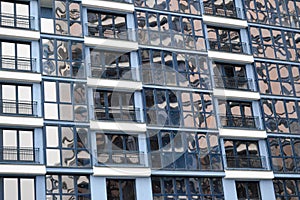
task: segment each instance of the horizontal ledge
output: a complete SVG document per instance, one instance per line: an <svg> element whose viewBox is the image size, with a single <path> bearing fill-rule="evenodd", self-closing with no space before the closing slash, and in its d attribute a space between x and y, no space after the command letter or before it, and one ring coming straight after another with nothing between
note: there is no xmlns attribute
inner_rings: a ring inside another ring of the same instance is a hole
<svg viewBox="0 0 300 200"><path fill-rule="evenodd" d="M24 29L12 28L8 28L0 27L0 37L3 38L11 39L22 40L36 40L36 41L40 39L40 32L38 31L28 30Z"/></svg>
<svg viewBox="0 0 300 200"><path fill-rule="evenodd" d="M246 138L256 138L254 139L263 138L267 138L267 134L265 130L258 130L248 129L250 130L241 129L221 128L219 130L219 136L223 137Z"/></svg>
<svg viewBox="0 0 300 200"><path fill-rule="evenodd" d="M149 177L151 176L151 172L150 168L140 168L132 167L134 168L124 167L119 167L121 168L115 167L98 167L94 166L93 168L94 176L103 176L107 177L107 176L126 177Z"/></svg>
<svg viewBox="0 0 300 200"><path fill-rule="evenodd" d="M42 175L46 174L46 169L45 165L22 165L17 164L13 165L9 164L0 164L0 174L5 174L22 175Z"/></svg>
<svg viewBox="0 0 300 200"><path fill-rule="evenodd" d="M100 130L107 131L111 130L113 131L132 132L146 132L146 124L142 123L128 122L116 122L100 121L96 121L92 120L94 121L90 121L90 129L93 130L97 130L102 131Z"/></svg>
<svg viewBox="0 0 300 200"><path fill-rule="evenodd" d="M133 81L125 80L118 80L104 79L92 78L88 78L87 81L87 85L91 87L111 88L116 89L126 89L127 91L129 90L131 91L142 90L142 82Z"/></svg>
<svg viewBox="0 0 300 200"><path fill-rule="evenodd" d="M216 88L214 89L213 90L213 95L219 97L221 97L226 99L230 98L245 100L256 100L260 99L260 95L259 92L246 91L235 89L237 90L231 89L222 89Z"/></svg>
<svg viewBox="0 0 300 200"><path fill-rule="evenodd" d="M1 70L0 77L1 80L10 80L19 82L34 83L38 83L42 81L42 77L41 74L31 72L27 72L11 71L7 71Z"/></svg>
<svg viewBox="0 0 300 200"><path fill-rule="evenodd" d="M43 122L44 124L43 118L36 117L32 117L14 116L0 116L0 125L3 126L11 126L28 127L43 127Z"/></svg>
<svg viewBox="0 0 300 200"><path fill-rule="evenodd" d="M254 62L254 58L253 55L240 54L238 53L223 52L211 50L208 50L208 57L212 59L212 61L227 62L233 63L236 64L247 64L252 63Z"/></svg>
<svg viewBox="0 0 300 200"><path fill-rule="evenodd" d="M211 16L203 14L203 20L206 24L215 26L219 26L229 28L244 28L248 27L248 24L246 20L239 19L235 19L226 17L216 16Z"/></svg>
<svg viewBox="0 0 300 200"><path fill-rule="evenodd" d="M134 12L134 8L133 4L119 2L115 2L107 0L82 0L82 5L86 7L97 8L99 8L111 10L125 12L129 13L133 13Z"/></svg>
<svg viewBox="0 0 300 200"><path fill-rule="evenodd" d="M237 170L225 170L225 179L243 179L250 180L248 179L254 180L269 179L273 179L274 177L273 171L261 171Z"/></svg>
<svg viewBox="0 0 300 200"><path fill-rule="evenodd" d="M92 47L99 48L99 49L112 50L122 52L127 52L134 51L138 49L138 42L129 41L125 40L112 39L106 38L98 38L86 36L85 35L84 40L85 45Z"/></svg>

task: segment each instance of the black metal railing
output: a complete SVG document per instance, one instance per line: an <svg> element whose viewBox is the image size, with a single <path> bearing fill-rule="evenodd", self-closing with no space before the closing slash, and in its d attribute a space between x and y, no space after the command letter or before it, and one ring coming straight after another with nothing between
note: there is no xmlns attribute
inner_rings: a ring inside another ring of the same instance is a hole
<svg viewBox="0 0 300 200"><path fill-rule="evenodd" d="M207 15L217 16L231 18L240 19L244 19L243 13L241 8L235 7L230 8L226 9L223 8L225 7L221 7L219 8L213 5L207 5L202 3L202 4L204 8L204 14Z"/></svg>
<svg viewBox="0 0 300 200"><path fill-rule="evenodd" d="M126 28L119 28L107 27L96 25L91 23L87 23L88 35L86 36L103 38L110 39L114 39L132 41L136 41L136 32L134 29Z"/></svg>
<svg viewBox="0 0 300 200"><path fill-rule="evenodd" d="M33 71L34 68L35 70L36 59L29 58L15 57L7 56L4 56L0 57L0 69L14 70L19 71Z"/></svg>
<svg viewBox="0 0 300 200"><path fill-rule="evenodd" d="M141 122L140 116L140 109L136 108L112 108L97 106L92 106L92 110L94 111L94 119L97 120L107 120L114 121Z"/></svg>
<svg viewBox="0 0 300 200"><path fill-rule="evenodd" d="M33 23L35 18L30 16L17 15L6 13L1 13L0 16L0 26L10 27L17 28L27 29L34 30L34 29L32 26Z"/></svg>
<svg viewBox="0 0 300 200"><path fill-rule="evenodd" d="M232 41L228 42L224 42L217 40L214 38L208 38L208 41L210 49L211 50L226 52L234 53L247 54L251 54L251 53L248 47L247 43L241 42Z"/></svg>
<svg viewBox="0 0 300 200"><path fill-rule="evenodd" d="M96 165L99 166L111 165L122 166L141 167L147 166L146 165L145 160L145 156L144 152L136 151L117 150L114 150L110 151L104 151L98 152L96 153L97 157L97 160Z"/></svg>
<svg viewBox="0 0 300 200"><path fill-rule="evenodd" d="M245 77L236 77L218 76L214 76L215 87L217 88L234 89L241 90L254 91L253 84L253 80L249 78Z"/></svg>
<svg viewBox="0 0 300 200"><path fill-rule="evenodd" d="M15 100L9 100L3 99L1 100L0 101L0 114L3 115L20 115L33 116L37 116L37 102L31 101L20 101L16 102Z"/></svg>
<svg viewBox="0 0 300 200"><path fill-rule="evenodd" d="M109 66L105 66L90 64L89 67L90 67L91 75L92 78L110 79L125 80L137 81L137 76L139 72L137 68L131 68L130 66L126 67L119 67Z"/></svg>
<svg viewBox="0 0 300 200"><path fill-rule="evenodd" d="M17 162L22 162L39 163L39 149L37 148L25 148L7 147L4 147L0 148L0 163Z"/></svg>
<svg viewBox="0 0 300 200"><path fill-rule="evenodd" d="M236 127L240 128L255 129L261 129L260 124L259 117L252 116L248 116L230 115L220 115L220 119L221 125L223 128L227 127L231 127L235 128Z"/></svg>
<svg viewBox="0 0 300 200"><path fill-rule="evenodd" d="M129 0L107 0L109 1L121 3L125 3L129 4L133 3Z"/></svg>
<svg viewBox="0 0 300 200"><path fill-rule="evenodd" d="M227 169L237 169L254 170L259 169L264 170L268 170L269 168L267 165L266 157L265 156L247 155L241 155L237 156L224 156L226 160L227 165L226 166Z"/></svg>

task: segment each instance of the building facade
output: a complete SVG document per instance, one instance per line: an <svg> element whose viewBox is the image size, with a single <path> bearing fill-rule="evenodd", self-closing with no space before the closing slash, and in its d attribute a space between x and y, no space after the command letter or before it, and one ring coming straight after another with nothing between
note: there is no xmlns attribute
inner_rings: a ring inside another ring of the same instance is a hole
<svg viewBox="0 0 300 200"><path fill-rule="evenodd" d="M0 200L144 200L223 199L227 200L250 199L272 200L279 199L300 199L300 1L296 0L76 0L28 0L12 1L0 1L0 196Z"/></svg>

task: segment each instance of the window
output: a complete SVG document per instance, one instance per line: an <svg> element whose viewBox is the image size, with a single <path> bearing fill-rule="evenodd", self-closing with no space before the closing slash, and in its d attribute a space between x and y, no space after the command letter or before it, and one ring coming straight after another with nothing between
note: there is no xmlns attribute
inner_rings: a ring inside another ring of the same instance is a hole
<svg viewBox="0 0 300 200"><path fill-rule="evenodd" d="M175 127L186 127L208 129L208 128L212 129L216 128L214 112L212 102L212 98L210 94L201 93L193 92L175 91L160 89L144 89L144 96L146 112L146 122L150 125L162 126Z"/></svg>
<svg viewBox="0 0 300 200"><path fill-rule="evenodd" d="M174 53L167 51L153 50L147 49L143 49L139 52L140 54L142 68L143 82L145 84L162 85L173 86L186 87L190 87L200 89L210 89L210 74L209 69L207 63L207 58L208 57L194 54L182 53Z"/></svg>
<svg viewBox="0 0 300 200"><path fill-rule="evenodd" d="M33 178L28 177L24 178L23 177L19 178L13 177L0 177L0 182L1 188L0 186L1 195L1 199L6 200L35 200L35 179Z"/></svg>
<svg viewBox="0 0 300 200"><path fill-rule="evenodd" d="M231 29L225 29L214 27L209 27L208 25L207 29L208 35L208 40L210 48L210 50L222 51L226 52L239 53L249 54L250 53L248 50L246 43L241 42L240 32L239 30Z"/></svg>
<svg viewBox="0 0 300 200"><path fill-rule="evenodd" d="M47 125L44 130L46 137L46 160L47 166L60 167L91 167L91 159L89 142L88 133L88 128L84 127L76 126L53 126Z"/></svg>
<svg viewBox="0 0 300 200"><path fill-rule="evenodd" d="M31 47L30 43L22 43L18 42L18 43L14 42L0 41L0 53L1 51L0 58L0 67L1 69L10 70L20 70L29 71L33 70L32 68L35 63L35 60L31 59Z"/></svg>
<svg viewBox="0 0 300 200"><path fill-rule="evenodd" d="M300 97L300 66L284 64L263 62L256 62L255 65L258 78L258 82L260 93L270 95L274 95L293 96Z"/></svg>
<svg viewBox="0 0 300 200"><path fill-rule="evenodd" d="M200 15L200 4L198 1L190 0L181 0L157 1L157 2L153 0L135 0L135 6L143 7L152 9L163 10L174 12L183 13L189 14Z"/></svg>
<svg viewBox="0 0 300 200"><path fill-rule="evenodd" d="M286 133L299 134L300 132L300 112L299 114L300 106L300 102L292 100L287 100L267 99L263 99L265 100L261 100L261 106L263 110L265 125L267 132L280 133Z"/></svg>
<svg viewBox="0 0 300 200"><path fill-rule="evenodd" d="M215 85L218 88L234 89L245 90L252 90L253 86L253 84L252 79L247 78L246 67L246 66L234 64L217 63L213 63L214 67L214 71L215 79L214 77Z"/></svg>
<svg viewBox="0 0 300 200"><path fill-rule="evenodd" d="M216 170L214 171L222 170L222 160L220 152L220 148L219 140L217 134L213 133L203 133L171 131L158 131L152 130L147 132L148 144L148 150L151 157L152 168L157 169L187 170L205 170L203 171L212 170Z"/></svg>
<svg viewBox="0 0 300 200"><path fill-rule="evenodd" d="M124 92L112 91L108 91L94 90L93 94L94 96L94 109L95 119L98 120L108 120L133 121L137 121L138 123L139 119L136 116L136 111L137 111L134 106L134 93Z"/></svg>
<svg viewBox="0 0 300 200"><path fill-rule="evenodd" d="M0 114L4 115L36 115L36 102L32 102L32 86L26 85L1 84L0 85L0 93L1 101L0 110Z"/></svg>
<svg viewBox="0 0 300 200"><path fill-rule="evenodd" d="M135 184L135 180L125 179L108 179L106 180L107 196L107 200L136 200Z"/></svg>
<svg viewBox="0 0 300 200"><path fill-rule="evenodd" d="M130 53L115 52L90 48L91 70L91 76L95 78L114 79L133 80L137 80L136 77L136 72L135 68L131 68L130 63Z"/></svg>
<svg viewBox="0 0 300 200"><path fill-rule="evenodd" d="M253 116L252 106L252 102L235 101L227 100L220 100L218 101L219 105L220 119L222 127L229 127L250 128L260 128L259 119L258 117Z"/></svg>
<svg viewBox="0 0 300 200"><path fill-rule="evenodd" d="M273 59L291 61L299 62L300 58L300 50L299 46L300 38L300 33L284 30L267 28L249 27L249 31L251 35L252 43L252 47L253 55L256 57Z"/></svg>
<svg viewBox="0 0 300 200"><path fill-rule="evenodd" d="M217 0L204 0L203 3L204 9L204 13L208 15L214 15L227 17L236 18L242 18L242 11L239 9L235 7L235 3L234 0L228 0L230 1L224 0L219 1Z"/></svg>
<svg viewBox="0 0 300 200"><path fill-rule="evenodd" d="M263 168L266 161L263 157L260 156L259 149L258 141L233 140L224 140L225 152L226 154L227 168L247 168L245 169L254 168Z"/></svg>
<svg viewBox="0 0 300 200"><path fill-rule="evenodd" d="M253 23L266 24L271 25L288 27L295 28L299 28L300 24L299 23L299 14L300 2L296 0L284 0L286 1L278 0L269 1L267 0L248 0L244 2L248 21Z"/></svg>
<svg viewBox="0 0 300 200"><path fill-rule="evenodd" d="M55 0L53 1L41 0L40 4L41 8L41 32L46 33L60 35L66 35L75 36L79 37L82 36L81 9L81 2L69 0Z"/></svg>
<svg viewBox="0 0 300 200"><path fill-rule="evenodd" d="M259 182L255 181L236 181L236 185L237 195L238 200L251 199L260 200L261 198L259 186Z"/></svg>
<svg viewBox="0 0 300 200"><path fill-rule="evenodd" d="M220 199L220 200L224 199L224 195L222 185L222 179L217 177L216 178L206 177L191 177L187 178L183 177L152 177L152 186L153 198L154 200L167 199Z"/></svg>
<svg viewBox="0 0 300 200"><path fill-rule="evenodd" d="M71 82L53 81L43 81L44 97L44 113L45 119L53 120L76 121L87 121L88 119L87 103L86 94L86 85L82 83Z"/></svg>
<svg viewBox="0 0 300 200"><path fill-rule="evenodd" d="M44 38L42 41L43 52L41 52L43 56L42 65L42 71L44 75L51 76L57 76L61 77L81 79L85 78L85 68L83 63L84 58L83 53L83 43L75 41L68 40L48 39Z"/></svg>
<svg viewBox="0 0 300 200"><path fill-rule="evenodd" d="M206 50L204 35L203 36L202 20L190 17L186 17L168 14L163 14L148 12L142 12L138 11L140 12L136 12L136 20L138 31L138 35L139 43L146 45L157 46L181 49L202 50L202 51Z"/></svg>
<svg viewBox="0 0 300 200"><path fill-rule="evenodd" d="M88 10L88 36L91 36L103 38L111 38L115 39L128 40L130 39L128 33L128 31L126 23L126 15L124 15L113 13L108 13L92 10Z"/></svg>
<svg viewBox="0 0 300 200"><path fill-rule="evenodd" d="M0 148L0 162L15 162L13 161L20 162L38 162L40 161L36 158L34 157L38 157L38 149L34 149L33 131L31 130L26 130L4 129L0 129L0 142L2 146Z"/></svg>
<svg viewBox="0 0 300 200"><path fill-rule="evenodd" d="M291 179L277 179L273 180L273 184L275 192L276 199L299 199L300 191L300 180L295 178Z"/></svg>
<svg viewBox="0 0 300 200"><path fill-rule="evenodd" d="M14 2L2 1L0 3L1 8L0 6L1 21L0 19L1 24L0 25L3 26L18 28L30 29L31 28L32 18L30 17L29 10L29 1L28 3L24 2L25 3L18 2L12 1Z"/></svg>
<svg viewBox="0 0 300 200"><path fill-rule="evenodd" d="M103 133L96 133L97 153L98 163L102 165L118 164L129 165L139 165L144 163L143 156L144 156L142 152L139 152L138 137L134 135L117 134L109 133L101 134Z"/></svg>
<svg viewBox="0 0 300 200"><path fill-rule="evenodd" d="M91 200L90 181L88 176L81 175L52 175L48 174L50 175L46 175L46 199L71 199L86 200Z"/></svg>
<svg viewBox="0 0 300 200"><path fill-rule="evenodd" d="M268 140L268 145L271 159L272 167L273 171L279 173L299 173L300 171L300 139L298 138L294 138L284 137L280 138L276 137L269 137Z"/></svg>

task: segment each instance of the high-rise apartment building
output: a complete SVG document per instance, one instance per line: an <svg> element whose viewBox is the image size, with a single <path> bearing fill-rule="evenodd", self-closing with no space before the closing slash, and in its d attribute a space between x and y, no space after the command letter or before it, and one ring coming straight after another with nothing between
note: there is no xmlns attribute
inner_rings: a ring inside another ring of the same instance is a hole
<svg viewBox="0 0 300 200"><path fill-rule="evenodd" d="M0 200L162 200L223 199L227 200L248 199L272 200L279 199L300 199L300 0L80 0L22 0L16 1L0 0Z"/></svg>

